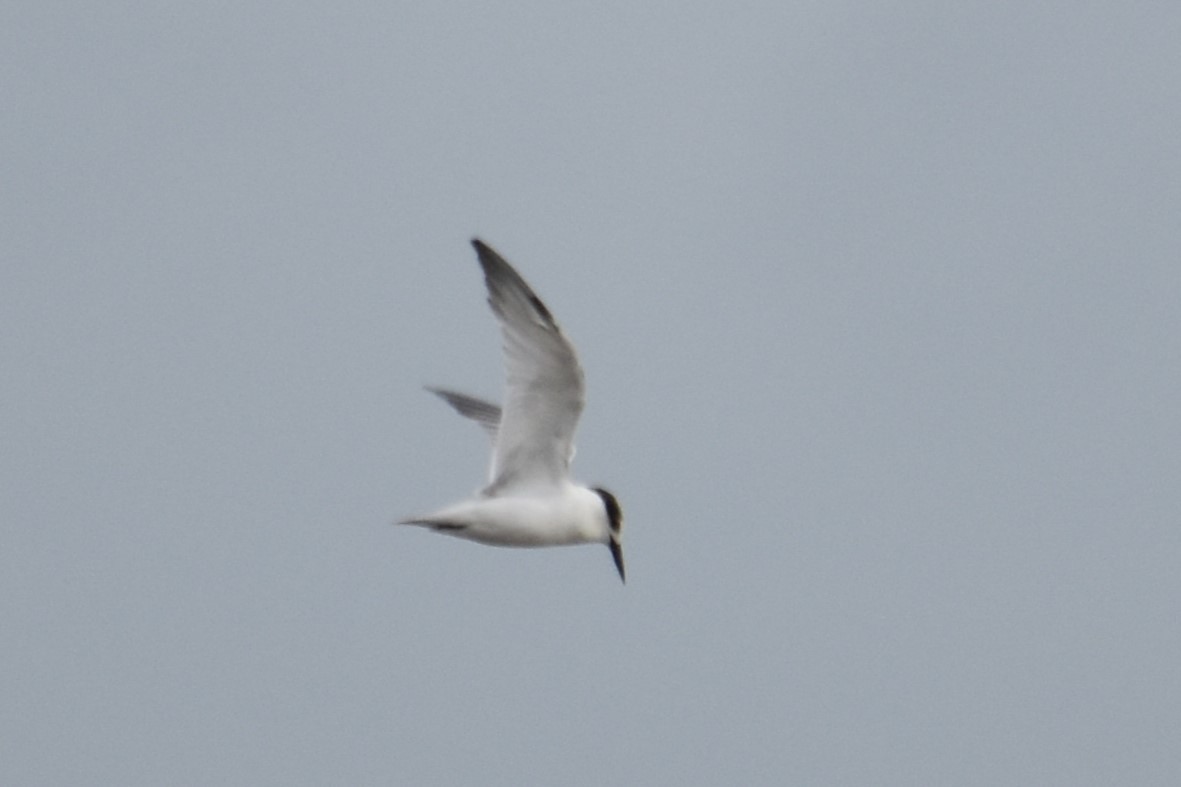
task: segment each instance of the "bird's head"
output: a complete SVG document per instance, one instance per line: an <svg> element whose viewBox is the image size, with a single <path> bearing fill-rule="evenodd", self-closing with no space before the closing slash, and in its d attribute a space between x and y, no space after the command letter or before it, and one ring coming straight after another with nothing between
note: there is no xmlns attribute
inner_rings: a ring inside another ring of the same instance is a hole
<svg viewBox="0 0 1181 787"><path fill-rule="evenodd" d="M600 487L594 487L593 490L600 498L604 507L608 525L608 537L607 544L610 550L621 581L626 582L625 569L621 543L623 524L623 517L621 508L615 496L610 492Z"/></svg>

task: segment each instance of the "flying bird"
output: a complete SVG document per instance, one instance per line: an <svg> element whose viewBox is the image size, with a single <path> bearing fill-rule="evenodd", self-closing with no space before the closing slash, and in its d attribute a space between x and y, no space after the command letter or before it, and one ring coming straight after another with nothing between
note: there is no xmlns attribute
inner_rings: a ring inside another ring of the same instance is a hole
<svg viewBox="0 0 1181 787"><path fill-rule="evenodd" d="M606 488L582 486L570 479L570 465L575 453L574 435L585 400L584 374L573 346L543 302L505 259L479 239L472 239L488 290L488 302L500 325L507 382L504 407L448 389L427 387L462 415L476 422L491 438L493 445L488 484L475 496L426 515L407 518L400 522L485 544L514 547L538 547L601 542L609 548L621 581L626 581L621 542L623 517L618 501Z"/></svg>

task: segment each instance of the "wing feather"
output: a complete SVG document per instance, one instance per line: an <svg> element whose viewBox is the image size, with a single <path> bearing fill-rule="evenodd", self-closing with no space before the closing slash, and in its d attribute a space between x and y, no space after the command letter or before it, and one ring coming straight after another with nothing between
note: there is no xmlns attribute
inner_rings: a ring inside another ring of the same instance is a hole
<svg viewBox="0 0 1181 787"><path fill-rule="evenodd" d="M501 407L481 399L446 389L427 386L426 389L442 398L460 414L476 422L490 437L495 442L501 417Z"/></svg>
<svg viewBox="0 0 1181 787"><path fill-rule="evenodd" d="M487 285L489 305L500 323L506 370L506 394L499 422L490 471L490 493L514 486L553 486L567 479L574 448L574 436L585 399L584 375L574 349L549 310L519 274L498 253L478 239L473 240Z"/></svg>

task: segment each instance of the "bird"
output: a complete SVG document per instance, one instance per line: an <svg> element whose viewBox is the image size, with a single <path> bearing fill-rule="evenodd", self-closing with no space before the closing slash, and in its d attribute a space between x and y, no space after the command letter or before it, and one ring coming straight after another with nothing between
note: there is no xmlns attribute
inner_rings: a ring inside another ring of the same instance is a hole
<svg viewBox="0 0 1181 787"><path fill-rule="evenodd" d="M448 388L425 386L461 415L477 423L492 440L492 453L487 484L476 495L428 514L401 519L399 524L412 525L487 545L510 547L540 547L599 543L608 546L621 582L627 583L622 547L623 513L617 498L603 487L584 485L571 480L570 466L575 454L574 434L585 403L585 376L574 348L547 307L510 263L479 238L471 239L484 275L488 303L499 324L506 376L504 407Z"/></svg>

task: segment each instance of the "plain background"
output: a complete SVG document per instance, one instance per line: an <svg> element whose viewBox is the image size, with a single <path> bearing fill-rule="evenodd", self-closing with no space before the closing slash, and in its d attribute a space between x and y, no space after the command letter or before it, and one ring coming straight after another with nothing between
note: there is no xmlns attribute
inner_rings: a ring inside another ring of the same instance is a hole
<svg viewBox="0 0 1181 787"><path fill-rule="evenodd" d="M811 784L1176 784L1181 782L1181 414L1181 7L1172 2L775 2L725 3L4 3L0 8L0 778L4 784ZM498 344L469 237L494 244L537 289L579 347L590 385L575 474L613 489L624 505L629 584L620 586L605 548L501 551L390 524L475 490L487 463L485 437L420 388L430 382L497 399L502 383Z"/></svg>

